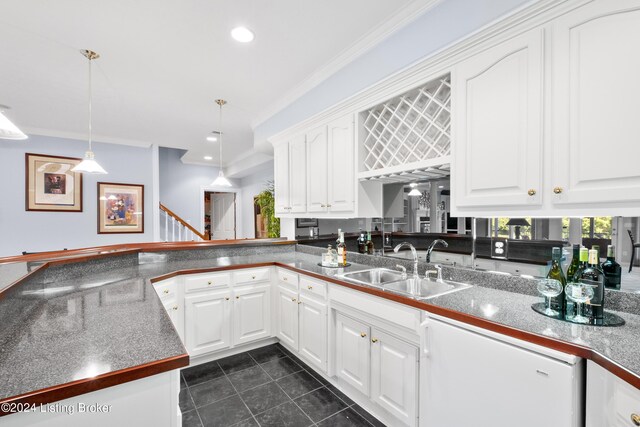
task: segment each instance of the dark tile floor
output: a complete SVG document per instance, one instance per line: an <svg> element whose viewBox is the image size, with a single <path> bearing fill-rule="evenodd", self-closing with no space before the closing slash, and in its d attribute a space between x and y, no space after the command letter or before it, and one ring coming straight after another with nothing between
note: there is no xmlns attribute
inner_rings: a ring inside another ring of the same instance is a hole
<svg viewBox="0 0 640 427"><path fill-rule="evenodd" d="M182 370L181 380L180 405L184 427L199 426L235 426L304 427L309 426L328 427L359 426L368 427L384 425L317 374L309 367L277 343L268 346Z"/></svg>

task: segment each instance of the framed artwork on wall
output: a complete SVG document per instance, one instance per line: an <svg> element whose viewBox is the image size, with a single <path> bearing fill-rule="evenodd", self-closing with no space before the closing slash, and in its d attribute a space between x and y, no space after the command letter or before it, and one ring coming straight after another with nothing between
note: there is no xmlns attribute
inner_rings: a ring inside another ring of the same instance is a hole
<svg viewBox="0 0 640 427"><path fill-rule="evenodd" d="M98 234L139 233L144 233L144 185L116 183L98 182Z"/></svg>
<svg viewBox="0 0 640 427"><path fill-rule="evenodd" d="M82 212L82 173L70 171L71 169L81 162L81 158L75 158L29 153L25 153L25 211Z"/></svg>

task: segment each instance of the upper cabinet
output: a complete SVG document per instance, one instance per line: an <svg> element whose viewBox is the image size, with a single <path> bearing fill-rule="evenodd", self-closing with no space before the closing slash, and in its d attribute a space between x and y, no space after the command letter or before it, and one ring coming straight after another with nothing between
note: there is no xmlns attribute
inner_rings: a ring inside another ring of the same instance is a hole
<svg viewBox="0 0 640 427"><path fill-rule="evenodd" d="M327 127L328 143L328 192L327 207L330 212L353 212L355 209L355 167L354 150L355 152L353 117L351 114L333 121L329 123Z"/></svg>
<svg viewBox="0 0 640 427"><path fill-rule="evenodd" d="M306 213L306 180L307 176L306 165L306 145L304 135L302 135L281 143L274 147L274 168L275 200L275 214Z"/></svg>
<svg viewBox="0 0 640 427"><path fill-rule="evenodd" d="M459 207L531 205L540 205L542 199L539 194L541 188L542 144L542 86L543 64L542 60L543 30L535 30L503 43L465 61L456 66L453 81L455 101L454 119L455 161L452 173L454 184L455 203Z"/></svg>
<svg viewBox="0 0 640 427"><path fill-rule="evenodd" d="M329 161L327 135L327 127L323 125L310 131L306 134L307 148L307 169L309 176L314 178L307 180L307 211L311 213L323 213L327 212L328 191L328 173Z"/></svg>
<svg viewBox="0 0 640 427"><path fill-rule="evenodd" d="M640 108L640 56L636 54L640 49L640 3L632 0L592 1L561 15L544 25L487 49L457 64L453 72L454 105L452 110L454 154L452 165L452 215L459 216L563 216L626 215L636 213L640 205L640 145L637 141L640 130L640 121L635 117Z"/></svg>
<svg viewBox="0 0 640 427"><path fill-rule="evenodd" d="M640 3L632 0L611 0L591 3L557 19L553 24L552 71L552 138L550 146L553 150L550 189L554 191L552 201L554 205L563 207L574 204L609 204L627 202L640 202L640 121L637 117L640 106Z"/></svg>
<svg viewBox="0 0 640 427"><path fill-rule="evenodd" d="M289 158L289 142L284 142L274 146L274 183L275 201L274 208L276 214L284 214L289 213L290 191Z"/></svg>

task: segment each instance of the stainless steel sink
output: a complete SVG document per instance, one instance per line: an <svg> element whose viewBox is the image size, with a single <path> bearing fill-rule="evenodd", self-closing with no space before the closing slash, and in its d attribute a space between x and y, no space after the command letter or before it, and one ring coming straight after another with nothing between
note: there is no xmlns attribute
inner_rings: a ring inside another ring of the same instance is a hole
<svg viewBox="0 0 640 427"><path fill-rule="evenodd" d="M372 286L377 286L379 287L387 283L404 280L406 277L399 271L383 268L373 268L375 269L364 270L345 273L336 276L342 279L360 284L364 284Z"/></svg>
<svg viewBox="0 0 640 427"><path fill-rule="evenodd" d="M471 285L449 281L441 281L422 278L408 278L408 279L387 284L382 287L385 291L386 290L408 294L420 299L428 299L471 287Z"/></svg>
<svg viewBox="0 0 640 427"><path fill-rule="evenodd" d="M377 287L384 290L406 294L410 295L419 299L427 299L432 298L471 287L471 285L457 282L442 280L435 280L423 278L407 277L398 271L384 268L373 268L375 269L364 270L340 274L335 277L354 283Z"/></svg>

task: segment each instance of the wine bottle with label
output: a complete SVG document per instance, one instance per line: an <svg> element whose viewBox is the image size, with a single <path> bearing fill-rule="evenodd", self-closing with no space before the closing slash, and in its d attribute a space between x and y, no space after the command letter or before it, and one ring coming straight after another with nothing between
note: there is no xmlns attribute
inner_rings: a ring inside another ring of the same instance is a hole
<svg viewBox="0 0 640 427"><path fill-rule="evenodd" d="M342 231L340 228L338 230L336 242L336 248L340 242L340 238Z"/></svg>
<svg viewBox="0 0 640 427"><path fill-rule="evenodd" d="M621 283L621 279L622 269L620 265L615 260L615 245L609 245L607 249L607 259L603 262L601 267L604 274L604 284L605 288L620 289Z"/></svg>
<svg viewBox="0 0 640 427"><path fill-rule="evenodd" d="M597 250L592 249L588 251L588 266L581 272L580 282L593 288L594 292L594 296L584 304L585 310L584 315L590 318L592 323L601 324L604 313L604 274L600 267Z"/></svg>
<svg viewBox="0 0 640 427"><path fill-rule="evenodd" d="M373 255L374 253L374 245L371 238L371 232L368 232L367 235L367 239L365 245L365 250L367 254Z"/></svg>
<svg viewBox="0 0 640 427"><path fill-rule="evenodd" d="M562 292L558 296L551 298L550 305L552 310L554 310L562 314L565 310L565 293L564 289L567 283L561 264L562 256L562 250L559 246L552 248L552 261L551 268L547 274L547 278L559 281L562 285Z"/></svg>
<svg viewBox="0 0 640 427"><path fill-rule="evenodd" d="M573 256L570 264L567 270L566 278L570 282L574 276L580 265L580 244L573 244Z"/></svg>
<svg viewBox="0 0 640 427"><path fill-rule="evenodd" d="M338 257L338 261L339 265L344 266L346 266L347 262L347 248L344 239L344 233L340 232L339 238L338 240L339 242L337 246Z"/></svg>

